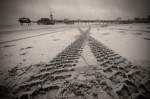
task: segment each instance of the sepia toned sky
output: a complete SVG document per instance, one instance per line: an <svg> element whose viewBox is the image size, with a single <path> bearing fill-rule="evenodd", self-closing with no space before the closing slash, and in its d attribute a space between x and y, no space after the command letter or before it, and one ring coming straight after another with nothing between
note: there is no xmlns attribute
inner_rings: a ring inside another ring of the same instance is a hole
<svg viewBox="0 0 150 99"><path fill-rule="evenodd" d="M62 19L66 18L73 19L114 19L118 17L121 17L126 19L136 17L144 17L150 14L150 11L149 0L0 0L0 13L1 11L0 18L0 24L12 24L16 23L17 18L22 17L22 16L31 18L32 20L36 20L42 17L49 17L49 13L52 12L54 15L55 19Z"/></svg>

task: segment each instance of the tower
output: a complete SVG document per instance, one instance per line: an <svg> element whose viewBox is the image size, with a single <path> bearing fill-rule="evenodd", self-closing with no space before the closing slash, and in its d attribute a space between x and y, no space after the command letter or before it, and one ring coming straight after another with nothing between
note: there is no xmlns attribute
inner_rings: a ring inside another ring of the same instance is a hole
<svg viewBox="0 0 150 99"><path fill-rule="evenodd" d="M53 21L53 16L51 12L50 17L51 21Z"/></svg>

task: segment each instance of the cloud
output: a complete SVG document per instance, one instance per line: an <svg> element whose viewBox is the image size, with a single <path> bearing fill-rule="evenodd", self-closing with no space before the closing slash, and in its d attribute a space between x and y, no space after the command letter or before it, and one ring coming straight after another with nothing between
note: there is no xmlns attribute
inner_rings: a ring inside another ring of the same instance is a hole
<svg viewBox="0 0 150 99"><path fill-rule="evenodd" d="M121 17L126 18L134 17L136 16L143 17L149 14L150 14L149 0L1 0L0 7L0 13L1 11L0 18L0 22L3 23L12 23L17 21L15 20L19 17L24 16L29 17L34 20L37 20L38 18L45 17L49 17L49 13L52 12L54 13L55 18L61 19L66 18L71 18L96 19L113 19L117 17Z"/></svg>

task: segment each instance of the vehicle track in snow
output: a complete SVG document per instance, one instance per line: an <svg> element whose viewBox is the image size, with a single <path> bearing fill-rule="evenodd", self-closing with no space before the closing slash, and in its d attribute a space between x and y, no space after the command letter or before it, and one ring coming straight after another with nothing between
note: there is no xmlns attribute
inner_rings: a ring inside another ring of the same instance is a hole
<svg viewBox="0 0 150 99"><path fill-rule="evenodd" d="M103 87L104 84L104 86L102 89L106 91L109 94L115 99L117 98L122 99L148 99L150 96L150 87L147 86L150 86L150 85L148 72L147 72L143 70L139 67L134 65L125 58L124 58L107 47L103 44L98 41L92 37L89 37L89 45L97 60L101 69L100 71L104 80L101 81Z"/></svg>
<svg viewBox="0 0 150 99"><path fill-rule="evenodd" d="M39 73L31 76L31 77L22 84L16 87L15 91L14 92L18 97L20 99L24 99L28 98L30 99L31 97L37 99L39 93L40 95L47 92L48 91L55 90L59 90L62 85L66 80L71 78L73 71L74 73L74 68L78 62L78 60L81 54L82 50L82 46L84 43L86 39L86 34L82 34L77 40L72 43L67 47L60 53L54 58L49 62L51 63L47 64L43 67L41 69ZM51 98L54 98L52 95ZM54 92L53 94L55 94Z"/></svg>
<svg viewBox="0 0 150 99"><path fill-rule="evenodd" d="M54 33L63 32L68 30L72 30L69 28L64 28L66 29L51 31L53 32L42 33L38 34L25 37L22 37L11 40L4 41L0 41L0 44L11 43L9 42L14 42L26 39L37 37L49 35ZM24 32L24 34L25 34L25 33Z"/></svg>
<svg viewBox="0 0 150 99"><path fill-rule="evenodd" d="M13 92L13 93L17 95L18 99L102 99L148 99L150 96L150 82L148 72L139 67L134 65L125 58L124 58L94 38L90 36L89 37L89 33L90 29L84 32L80 29L79 29L81 33L80 37L72 43L48 63L42 66L38 73L31 76L24 82L16 86ZM77 73L76 67L77 67L79 61L78 61L81 56L82 51L84 50L83 47L84 44L88 44L98 63L96 66L90 66L90 65L79 69L80 73ZM80 78L86 78L84 79L79 79L77 78L81 76L83 76Z"/></svg>

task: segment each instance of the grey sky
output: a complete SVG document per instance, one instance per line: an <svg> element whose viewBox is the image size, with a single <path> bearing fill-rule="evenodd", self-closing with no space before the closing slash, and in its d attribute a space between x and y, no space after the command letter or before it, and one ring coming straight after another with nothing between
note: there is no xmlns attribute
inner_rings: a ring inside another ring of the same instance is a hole
<svg viewBox="0 0 150 99"><path fill-rule="evenodd" d="M117 17L130 18L132 18L136 16L141 17L143 17L149 14L150 14L150 11L149 0L0 0L0 13L1 11L0 18L0 24L11 24L16 23L17 18L22 16L29 17L33 20L37 20L38 18L45 17L49 17L49 15L50 11L54 13L54 17L57 19L62 19L66 18L75 19L81 18L79 19L113 19Z"/></svg>

